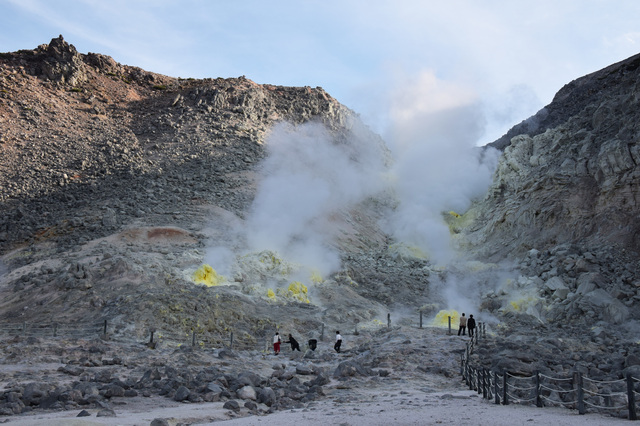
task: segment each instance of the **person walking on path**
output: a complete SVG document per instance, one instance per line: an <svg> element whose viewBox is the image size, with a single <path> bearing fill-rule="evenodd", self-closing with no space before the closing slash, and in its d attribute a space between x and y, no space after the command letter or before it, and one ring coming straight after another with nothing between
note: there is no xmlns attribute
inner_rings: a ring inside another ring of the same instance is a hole
<svg viewBox="0 0 640 426"><path fill-rule="evenodd" d="M336 339L334 347L337 353L340 353L340 350L342 342L342 336L341 336L339 331L336 331Z"/></svg>
<svg viewBox="0 0 640 426"><path fill-rule="evenodd" d="M297 341L290 333L288 336L288 338L289 340L284 343L290 343L291 347L292 352L293 351L297 350L300 351L299 343Z"/></svg>
<svg viewBox="0 0 640 426"><path fill-rule="evenodd" d="M465 334L467 323L467 318L465 317L465 313L462 313L462 315L460 318L459 327L458 336L462 335L466 335Z"/></svg>
<svg viewBox="0 0 640 426"><path fill-rule="evenodd" d="M476 327L476 322L471 313L467 322L468 333L470 337L473 337L474 335L474 331Z"/></svg>
<svg viewBox="0 0 640 426"><path fill-rule="evenodd" d="M277 331L273 337L273 342L274 354L277 355L280 353L281 338L280 337L278 332Z"/></svg>

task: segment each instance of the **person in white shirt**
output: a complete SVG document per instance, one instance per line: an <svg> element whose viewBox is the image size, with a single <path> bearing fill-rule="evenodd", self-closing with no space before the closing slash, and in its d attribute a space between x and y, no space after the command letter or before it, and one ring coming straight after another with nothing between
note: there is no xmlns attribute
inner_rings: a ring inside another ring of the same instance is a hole
<svg viewBox="0 0 640 426"><path fill-rule="evenodd" d="M273 337L273 346L275 355L277 355L280 353L280 349L281 339L278 332L277 331Z"/></svg>
<svg viewBox="0 0 640 426"><path fill-rule="evenodd" d="M337 353L340 353L340 349L342 342L342 336L341 336L339 331L336 331L336 341L334 347Z"/></svg>

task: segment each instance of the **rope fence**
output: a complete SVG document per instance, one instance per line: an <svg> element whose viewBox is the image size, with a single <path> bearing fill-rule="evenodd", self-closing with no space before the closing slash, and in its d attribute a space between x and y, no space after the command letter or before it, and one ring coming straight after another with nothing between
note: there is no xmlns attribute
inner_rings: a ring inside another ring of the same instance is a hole
<svg viewBox="0 0 640 426"><path fill-rule="evenodd" d="M637 420L637 408L636 404L640 388L640 379L633 377L629 374L624 378L615 380L596 380L585 376L580 372L576 372L570 377L554 377L543 374L536 370L532 376L525 376L513 374L507 371L490 371L486 368L472 366L470 362L470 356L478 343L477 339L470 341L461 357L461 376L470 390L476 390L485 399L492 400L497 404L507 405L511 403L528 404L534 404L538 407L561 407L578 410L578 414L585 414L588 406L590 410L624 416L631 420Z"/></svg>
<svg viewBox="0 0 640 426"><path fill-rule="evenodd" d="M5 323L0 326L0 337L23 337L77 339L109 336L110 340L117 340L118 335L123 333L111 329L108 319L99 322L82 324L78 323L61 323L55 322L44 324L37 324L25 322L21 323ZM160 342L164 345L179 347L185 345L213 348L229 348L243 350L264 350L264 338L261 343L255 337L247 335L236 336L231 330L228 334L197 333L193 331L181 333L174 330L160 330L151 328L148 332L148 341L146 345L150 347L156 347Z"/></svg>
<svg viewBox="0 0 640 426"><path fill-rule="evenodd" d="M115 329L107 319L93 323L63 323L57 322L45 323L6 323L0 324L0 337L6 337L78 339L107 338L112 341L137 339L150 348L155 348L159 345L171 347L198 347L202 349L210 349L221 348L237 350L268 352L272 350L272 329L258 331L255 335L244 333L235 333L231 330L223 333L207 332L199 332L195 330L185 331L151 328L147 330L135 330L120 326ZM324 323L320 339L324 338Z"/></svg>

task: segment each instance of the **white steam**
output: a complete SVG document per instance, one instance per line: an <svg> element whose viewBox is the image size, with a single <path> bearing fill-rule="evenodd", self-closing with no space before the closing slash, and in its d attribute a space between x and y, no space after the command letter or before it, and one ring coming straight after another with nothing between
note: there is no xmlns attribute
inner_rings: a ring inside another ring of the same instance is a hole
<svg viewBox="0 0 640 426"><path fill-rule="evenodd" d="M295 126L283 123L274 127L266 140L267 157L261 167L258 191L247 219L247 240L251 249L257 251L268 249L276 251L288 259L314 269L324 274L337 270L340 264L338 251L332 247L332 214L349 207L378 191L381 185L382 159L377 148L369 141L359 140L356 136L352 140L341 142L335 140L321 124L311 123Z"/></svg>
<svg viewBox="0 0 640 426"><path fill-rule="evenodd" d="M442 213L451 210L461 213L468 209L473 199L484 194L491 182L498 152L483 152L475 146L484 131L484 117L473 93L464 88L439 81L432 74L426 73L408 82L392 95L392 112L393 124L387 138L395 155L394 173L397 178L398 207L389 221L389 230L397 239L421 248L436 262L447 263L453 259L449 230L442 217Z"/></svg>

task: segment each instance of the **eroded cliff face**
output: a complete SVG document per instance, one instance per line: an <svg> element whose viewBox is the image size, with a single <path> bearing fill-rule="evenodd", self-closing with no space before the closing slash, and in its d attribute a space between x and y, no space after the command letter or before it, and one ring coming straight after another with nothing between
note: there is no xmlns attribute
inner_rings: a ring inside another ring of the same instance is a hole
<svg viewBox="0 0 640 426"><path fill-rule="evenodd" d="M499 256L511 253L521 254L532 248L543 250L563 243L578 244L584 247L611 245L637 253L640 249L638 237L640 208L638 204L640 169L640 55L579 79L567 85L557 94L552 103L526 122L537 123L535 129L522 125L517 126L507 134L513 136L505 149L492 185L485 199L473 209L478 218L472 234L482 245L477 248L486 255Z"/></svg>

